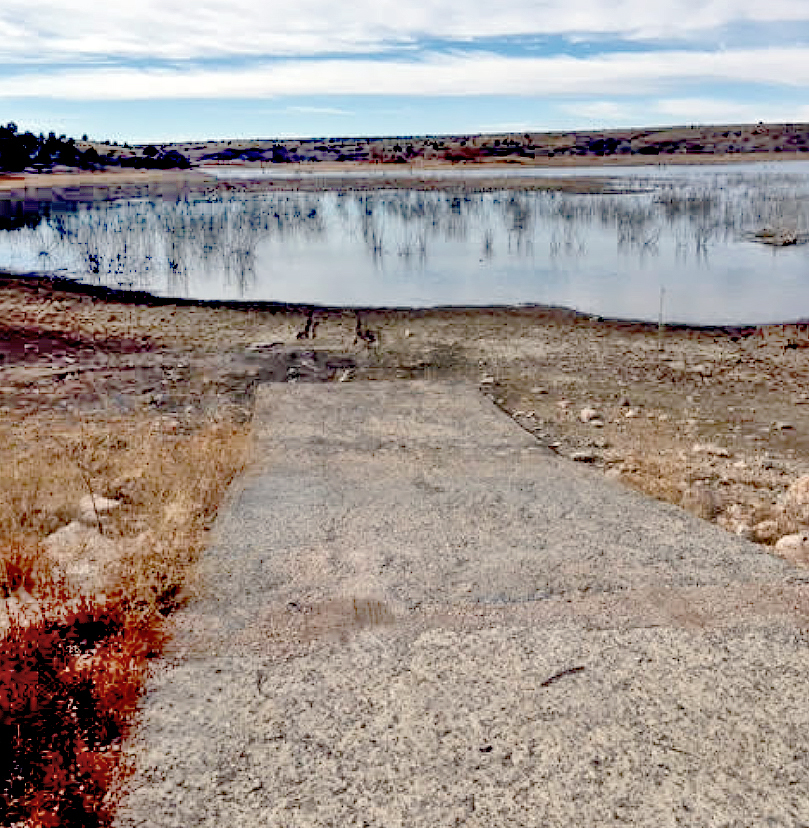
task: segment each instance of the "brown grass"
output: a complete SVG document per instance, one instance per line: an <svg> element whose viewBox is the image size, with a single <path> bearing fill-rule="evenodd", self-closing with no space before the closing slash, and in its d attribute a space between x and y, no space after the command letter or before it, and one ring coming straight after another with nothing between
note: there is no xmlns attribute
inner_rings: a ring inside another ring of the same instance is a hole
<svg viewBox="0 0 809 828"><path fill-rule="evenodd" d="M194 562L227 485L243 464L246 431L228 422L206 422L187 434L157 417L139 416L114 420L77 422L46 415L0 425L0 598L25 592L38 600L39 613L25 624L12 620L0 644L0 824L20 823L29 826L92 826L109 824L111 817L110 788L119 771L116 753L137 705L149 656L160 651L162 617L179 603L193 579ZM39 547L41 539L76 516L76 501L89 490L122 500L123 506L103 522L103 534L121 543L122 555L105 593L82 596Z"/></svg>

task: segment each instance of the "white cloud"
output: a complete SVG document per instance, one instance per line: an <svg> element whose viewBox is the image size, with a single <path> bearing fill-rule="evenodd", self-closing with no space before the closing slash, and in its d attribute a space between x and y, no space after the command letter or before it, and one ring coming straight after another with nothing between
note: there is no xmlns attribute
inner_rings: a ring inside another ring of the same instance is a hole
<svg viewBox="0 0 809 828"><path fill-rule="evenodd" d="M103 55L130 58L188 59L215 56L273 55L288 56L384 49L388 44L411 44L427 36L461 40L489 36L544 34L606 34L637 38L684 37L735 22L809 21L807 0L672 0L663 4L641 0L575 0L514 0L499 7L486 0L357 0L345 4L322 0L230 0L226 5L219 0L141 0L137 3L103 2L96 0L3 0L0 17L0 60L15 60L32 53L68 61Z"/></svg>
<svg viewBox="0 0 809 828"><path fill-rule="evenodd" d="M350 111L338 108L300 105L288 106L285 111L295 113L334 116L349 116L355 114Z"/></svg>
<svg viewBox="0 0 809 828"><path fill-rule="evenodd" d="M381 95L450 96L506 94L547 98L581 95L617 98L667 94L675 84L725 82L775 84L793 88L809 85L809 48L694 53L685 51L624 53L585 59L567 57L537 58L512 58L493 54L459 55L431 55L420 61L384 60L289 60L247 69L232 70L170 69L151 70L94 68L55 73L32 72L6 78L0 87L0 98L37 97L75 100L131 100L240 97L255 98L314 95Z"/></svg>
<svg viewBox="0 0 809 828"><path fill-rule="evenodd" d="M771 123L802 122L809 120L809 105L790 105L783 103L772 103L756 104L708 98L677 98L658 101L651 110L666 119L666 123L748 123L760 120Z"/></svg>

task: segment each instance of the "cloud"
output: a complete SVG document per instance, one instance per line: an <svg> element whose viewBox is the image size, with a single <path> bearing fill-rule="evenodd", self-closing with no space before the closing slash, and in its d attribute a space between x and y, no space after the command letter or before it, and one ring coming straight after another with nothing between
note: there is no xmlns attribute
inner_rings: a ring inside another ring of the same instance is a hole
<svg viewBox="0 0 809 828"><path fill-rule="evenodd" d="M90 58L185 60L229 56L292 56L383 51L393 46L413 45L428 37L462 41L477 38L531 35L605 35L637 39L671 39L713 30L737 23L794 22L809 20L806 0L671 0L665 3L651 3L646 0L576 0L514 0L496 8L487 0L354 0L350 3L303 0L282 3L277 0L178 0L141 0L137 3L100 3L95 0L3 0L0 17L0 61L16 61L32 52L59 61L80 61Z"/></svg>
<svg viewBox="0 0 809 828"><path fill-rule="evenodd" d="M264 98L313 95L374 95L429 96L507 95L549 98L597 95L607 99L668 94L676 84L742 83L778 85L789 89L809 85L809 47L805 48L698 52L681 51L628 53L582 58L562 56L547 58L516 58L493 54L428 55L422 59L374 61L366 59L288 60L240 69L113 69L100 67L55 73L27 72L6 78L0 86L0 98L36 97L75 100L127 100L223 98Z"/></svg>
<svg viewBox="0 0 809 828"><path fill-rule="evenodd" d="M286 112L332 116L350 116L354 114L350 111L338 108L316 106L300 105L293 105L286 108Z"/></svg>
<svg viewBox="0 0 809 828"><path fill-rule="evenodd" d="M809 105L798 105L777 102L757 104L710 98L674 98L656 102L650 110L666 118L669 123L703 122L716 123L748 123L760 120L768 122L803 122L809 120Z"/></svg>

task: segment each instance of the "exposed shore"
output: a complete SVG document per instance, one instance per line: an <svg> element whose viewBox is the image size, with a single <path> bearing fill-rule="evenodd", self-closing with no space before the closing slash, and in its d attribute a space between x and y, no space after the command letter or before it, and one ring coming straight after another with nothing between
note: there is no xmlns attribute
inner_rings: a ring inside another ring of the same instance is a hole
<svg viewBox="0 0 809 828"><path fill-rule="evenodd" d="M556 189L577 192L593 192L614 187L607 172L612 168L629 166L654 168L672 165L705 165L777 162L807 161L807 154L798 152L757 153L679 154L660 156L596 156L495 160L469 162L421 161L411 164L340 162L311 162L276 164L257 162L232 162L225 165L240 168L240 178L216 178L218 164L207 163L190 170L140 170L128 168L109 168L104 170L43 173L0 173L0 197L40 197L46 199L51 191L138 186L174 188L183 190L234 189L328 189L336 187L352 188L405 185L409 187L493 189ZM603 169L606 174L575 178L544 176L540 178L531 176L531 169L550 169L590 168ZM474 171L475 178L462 180L464 170ZM445 174L450 171L455 174L451 177L431 173ZM318 180L323 175L328 175L328 182Z"/></svg>
<svg viewBox="0 0 809 828"><path fill-rule="evenodd" d="M206 408L226 409L239 421L249 420L251 390L257 380L334 379L348 370L351 379L453 377L477 384L519 422L562 453L592 464L651 495L680 505L767 544L800 526L777 510L789 483L809 471L809 333L801 325L736 328L669 327L601 319L563 309L539 307L361 311L361 321L373 340L355 342L356 312L346 309L315 309L314 338L303 338L309 308L269 304L182 302L79 286L66 281L4 276L2 298L4 363L1 404L6 426L62 412L102 419L112 397L119 408L155 413L190 429ZM778 528L754 529L769 518L780 521ZM600 415L585 423L582 412L589 407Z"/></svg>
<svg viewBox="0 0 809 828"><path fill-rule="evenodd" d="M32 612L62 580L62 563L83 582L97 580L90 612L106 618L106 595L124 595L123 613L135 636L119 656L115 639L101 642L90 657L72 655L71 673L105 688L112 662L130 652L138 654L116 672L126 686L100 701L103 722L113 713L122 722L118 735L104 743L74 783L32 789L35 803L86 802L87 814L101 812L114 801L106 798L122 743L164 615L193 592L197 559L229 481L249 456L246 450L256 383L437 379L460 381L478 388L521 426L559 454L751 539L800 565L809 565L804 546L790 552L772 550L777 538L809 528L809 507L786 496L790 486L809 472L809 334L805 326L770 326L748 329L675 327L660 332L655 325L605 320L559 308L519 307L365 310L176 301L83 286L65 280L0 274L0 560L0 610ZM111 514L79 516L89 489L116 505ZM54 538L73 532L79 540L53 560ZM33 724L45 733L61 725L34 717ZM50 778L35 750L32 773ZM15 637L5 645L13 661L22 650ZM67 756L57 761L71 770L79 760ZM98 796L81 793L90 779ZM32 745L26 729L20 746Z"/></svg>

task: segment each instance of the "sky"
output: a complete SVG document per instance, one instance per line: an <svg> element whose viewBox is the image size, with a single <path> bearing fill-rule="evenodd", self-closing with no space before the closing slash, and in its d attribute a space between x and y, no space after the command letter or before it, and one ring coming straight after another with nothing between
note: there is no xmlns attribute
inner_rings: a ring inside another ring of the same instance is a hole
<svg viewBox="0 0 809 828"><path fill-rule="evenodd" d="M0 0L0 123L14 122L22 129L135 143L214 139L465 134L612 128L685 124L809 121L809 0L511 0L503 5L491 0L285 0L108 0Z"/></svg>

